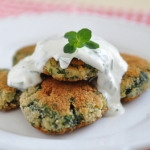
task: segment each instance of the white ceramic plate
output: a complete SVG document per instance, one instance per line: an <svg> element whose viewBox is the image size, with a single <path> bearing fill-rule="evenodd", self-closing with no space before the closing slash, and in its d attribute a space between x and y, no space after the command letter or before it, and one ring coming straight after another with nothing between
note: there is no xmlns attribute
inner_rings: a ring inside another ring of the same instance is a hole
<svg viewBox="0 0 150 150"><path fill-rule="evenodd" d="M144 148L150 147L150 117L149 119L150 111L150 91L147 91L134 101L124 105L126 111L124 115L116 117L107 117L100 119L96 122L86 127L79 129L72 133L58 136L53 136L44 134L31 127L24 117L19 109L8 112L0 112L0 149L23 150L36 149L36 150L40 149L65 150L80 149L97 150L101 148L104 149L118 149L120 150ZM12 57L15 51L20 47L32 44L45 37L58 32L64 32L72 30L78 30L84 27L91 29L93 33L102 37L107 40L118 48L120 52L135 54L149 60L150 50L150 28L139 25L107 18L100 18L99 16L86 14L70 14L55 12L55 13L39 15L25 15L15 18L0 19L0 68L10 68L12 64Z"/></svg>

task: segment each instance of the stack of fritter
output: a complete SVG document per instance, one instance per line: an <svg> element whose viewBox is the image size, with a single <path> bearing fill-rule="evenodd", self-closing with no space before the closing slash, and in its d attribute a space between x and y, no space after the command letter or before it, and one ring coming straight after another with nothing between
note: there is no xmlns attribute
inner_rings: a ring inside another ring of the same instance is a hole
<svg viewBox="0 0 150 150"><path fill-rule="evenodd" d="M62 70L58 62L51 58L46 64L43 70L43 75L44 77L42 83L34 87L31 87L24 91L20 99L20 106L22 111L24 115L31 124L31 125L40 130L47 133L54 134L62 134L66 132L72 131L77 128L90 124L95 121L99 118L106 112L107 108L106 101L105 97L99 92L95 86L91 84L88 80L92 77L96 76L98 70L86 64L80 60L73 59L68 68ZM17 53L14 57L18 60ZM29 47L32 51L34 47ZM26 49L21 50L26 52Z"/></svg>
<svg viewBox="0 0 150 150"><path fill-rule="evenodd" d="M77 128L90 124L95 121L99 118L109 109L107 106L107 101L105 97L98 91L96 87L89 82L89 79L97 75L98 70L81 61L74 58L71 62L68 68L62 69L59 64L56 60L52 58L48 60L43 69L43 74L41 74L41 78L43 79L42 83L34 87L30 87L25 91L21 94L20 101L20 107L24 115L31 124L34 127L44 132L52 134L62 134L66 132L72 131ZM132 100L139 96L141 93L150 87L150 63L143 59L138 57L125 54L120 54L128 64L128 71L124 75L120 86L121 101L123 102L127 102ZM8 70L1 70L1 80L5 81L5 87L1 85L1 92L0 109L7 110L19 106L19 91L13 88L9 88L6 83ZM13 58L13 65L17 64L20 60L34 52L35 44L24 48L16 52Z"/></svg>

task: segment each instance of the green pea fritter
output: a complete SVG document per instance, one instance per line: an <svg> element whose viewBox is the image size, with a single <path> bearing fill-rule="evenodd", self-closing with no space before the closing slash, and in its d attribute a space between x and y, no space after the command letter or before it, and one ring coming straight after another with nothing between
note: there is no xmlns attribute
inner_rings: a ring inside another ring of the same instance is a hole
<svg viewBox="0 0 150 150"><path fill-rule="evenodd" d="M15 65L21 60L26 57L30 55L32 55L32 53L33 53L35 49L35 45L30 45L32 46L29 46L22 48L15 53L13 57L13 67Z"/></svg>
<svg viewBox="0 0 150 150"><path fill-rule="evenodd" d="M28 88L21 96L20 101L20 106L22 111L24 115L32 126L46 133L51 134L63 134L66 132L70 132L76 129L86 125L90 124L95 121L99 118L107 111L107 107L106 100L100 92L92 85L87 81L78 81L73 83L71 82L58 81L48 76L40 85L33 87Z"/></svg>
<svg viewBox="0 0 150 150"><path fill-rule="evenodd" d="M67 68L66 69L62 69L60 66L59 62L57 61L53 58L49 59L43 69L43 73L47 75L51 75L54 78L61 81L76 81L81 80L88 79L97 75L98 70L87 64L86 64L82 61L75 58L73 58L71 62Z"/></svg>
<svg viewBox="0 0 150 150"><path fill-rule="evenodd" d="M150 88L150 62L149 62L146 60L137 56L130 55L126 54L121 54L121 55L123 58L128 64L128 69L126 73L124 75L122 79L121 86L121 101L124 102L128 102L133 100L139 96L146 90L149 88Z"/></svg>
<svg viewBox="0 0 150 150"><path fill-rule="evenodd" d="M88 79L97 75L98 70L94 68L89 65L86 64L82 61L75 58L71 61L70 65L65 69L62 69L60 66L59 62L57 61L53 58L52 58L48 60L43 69L43 73L47 75L51 75L54 78L61 81L76 81L86 79ZM13 65L17 64L19 61L27 56L31 55L34 51L36 46L34 45L30 46L28 46L23 48L16 52L13 58Z"/></svg>
<svg viewBox="0 0 150 150"><path fill-rule="evenodd" d="M19 107L19 100L21 92L14 88L8 86L7 83L7 76L9 71L5 69L0 69L0 110L5 111L6 111Z"/></svg>

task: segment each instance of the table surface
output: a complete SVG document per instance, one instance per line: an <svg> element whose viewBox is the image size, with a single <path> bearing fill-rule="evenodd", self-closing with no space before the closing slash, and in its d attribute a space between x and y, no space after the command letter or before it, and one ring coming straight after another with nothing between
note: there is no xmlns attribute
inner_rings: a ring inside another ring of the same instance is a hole
<svg viewBox="0 0 150 150"><path fill-rule="evenodd" d="M0 0L0 18L19 16L23 14L39 14L47 12L58 11L64 11L68 13L73 12L82 12L95 13L101 16L104 16L122 19L127 20L132 22L141 23L147 26L147 25L150 26L150 0L54 0L4 0Z"/></svg>
<svg viewBox="0 0 150 150"><path fill-rule="evenodd" d="M26 1L30 2L28 1L36 2L49 3L53 3L51 2L56 3L56 2L60 3L58 2L69 3L74 3L75 5L78 4L89 5L89 4L93 6L93 5L98 6L107 7L111 7L119 9L119 8L122 9L131 9L137 11L149 11L150 13L150 0L54 0L56 1L52 0L17 0L20 1ZM8 0L11 1L13 0Z"/></svg>

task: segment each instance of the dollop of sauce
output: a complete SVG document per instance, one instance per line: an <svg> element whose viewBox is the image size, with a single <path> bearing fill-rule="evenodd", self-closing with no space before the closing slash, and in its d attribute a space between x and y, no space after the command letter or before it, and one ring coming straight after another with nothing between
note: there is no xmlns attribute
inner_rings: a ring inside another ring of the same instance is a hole
<svg viewBox="0 0 150 150"><path fill-rule="evenodd" d="M99 70L98 71L97 78L95 82L94 82L97 88L103 95L107 100L109 110L107 111L106 116L120 115L124 113L124 109L120 102L120 85L123 74L127 71L127 63L123 60L118 51L115 47L106 41L101 38L97 36L92 36L91 40L99 44L101 48L94 49L90 49L86 47L78 48L73 54L64 53L63 48L69 41L61 35L55 35L37 43L37 45L33 54L22 60L15 66L11 69L8 75L8 79L7 81L9 86L14 87L23 91L24 90L31 86L34 86L41 82L40 73L42 73L44 66L49 59L53 57L57 61L60 63L60 67L64 69L68 67L72 59L75 58L80 59L87 64Z"/></svg>

